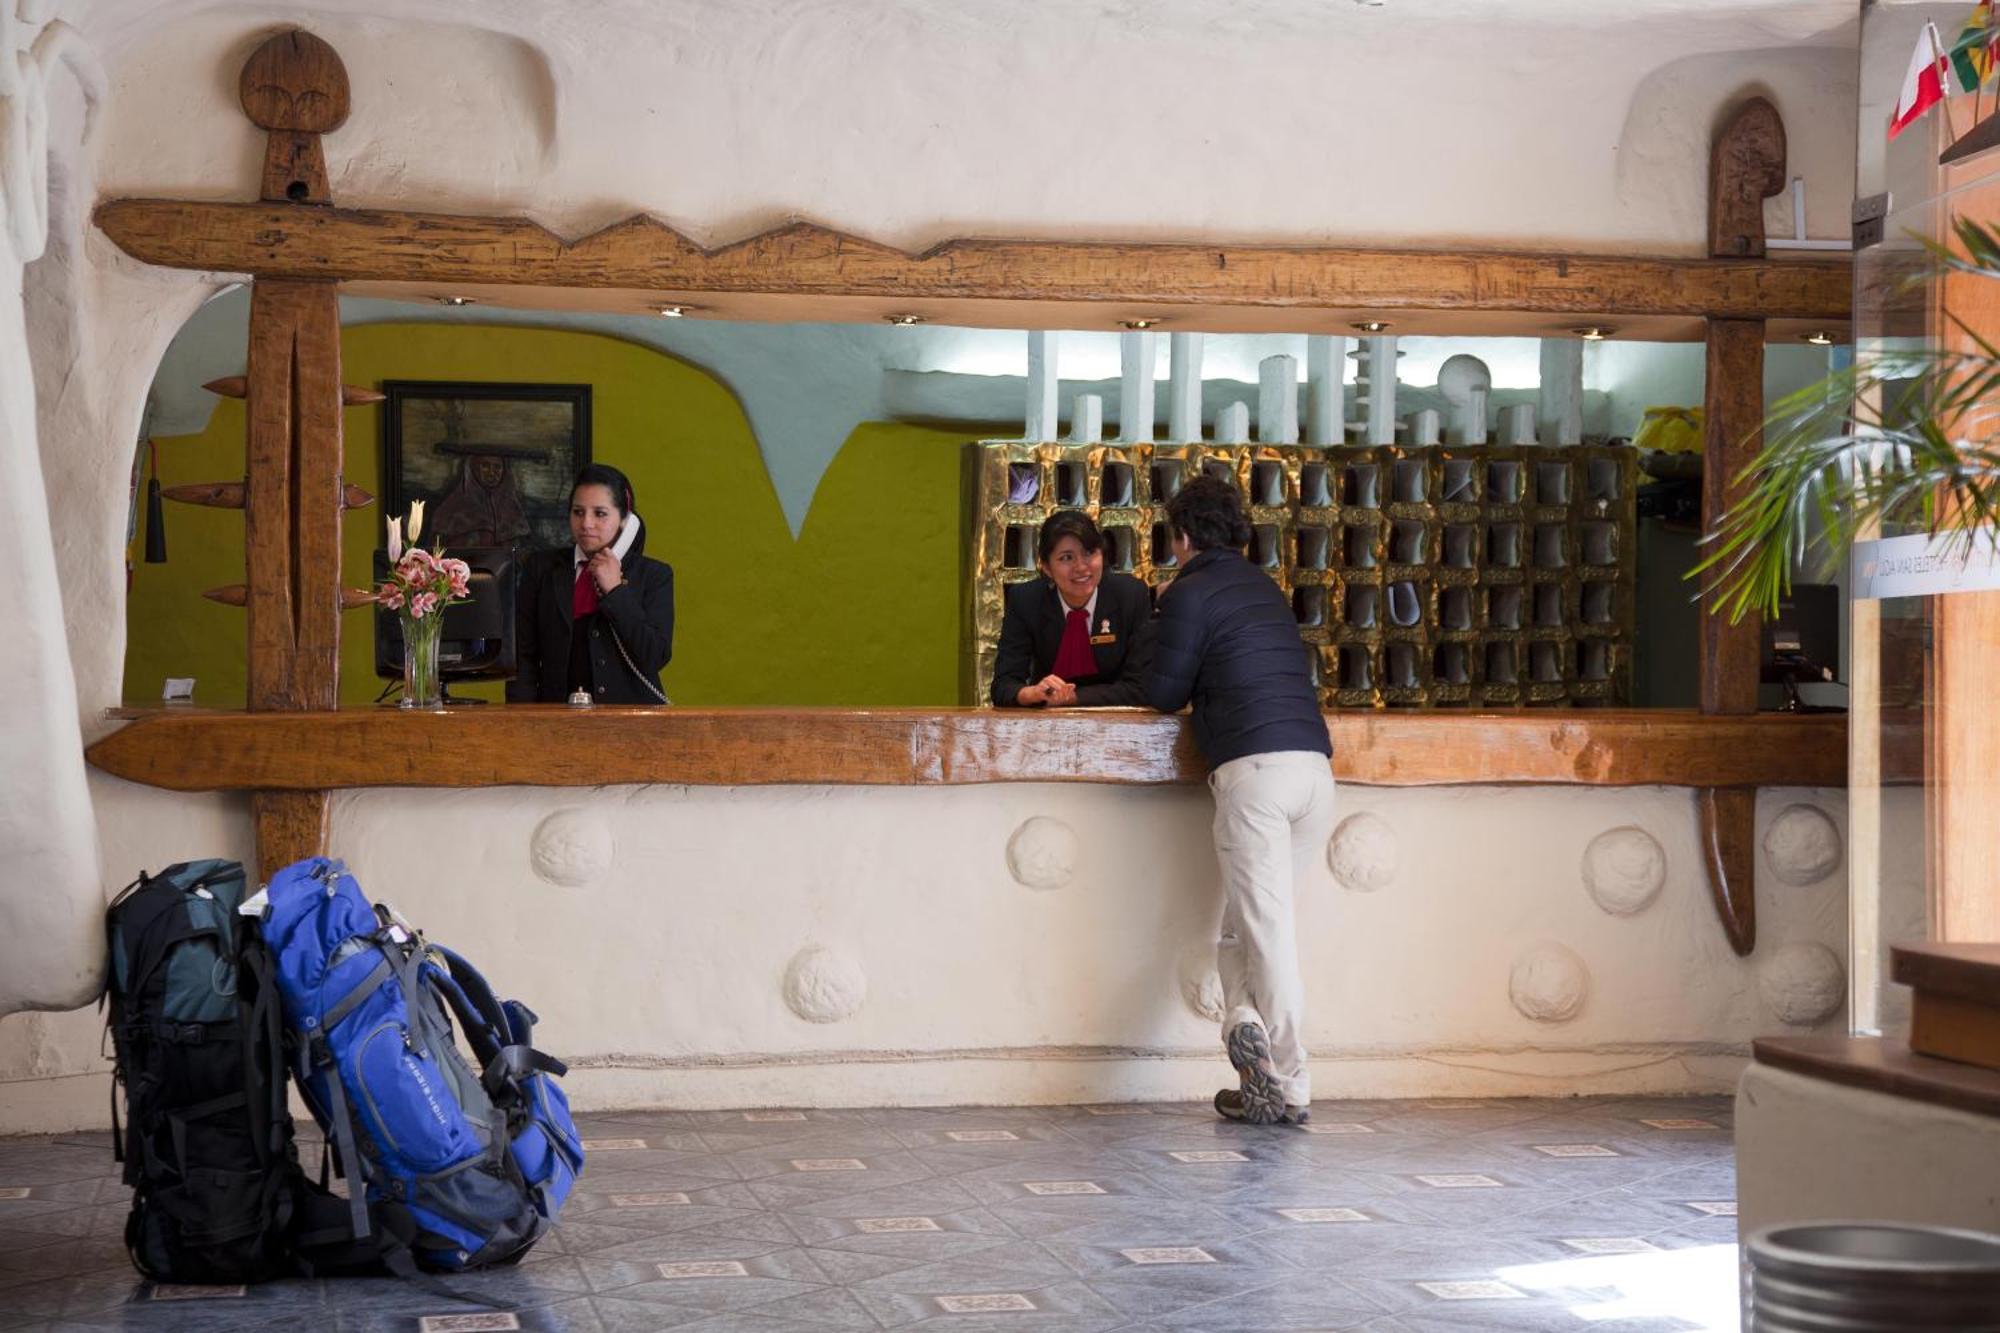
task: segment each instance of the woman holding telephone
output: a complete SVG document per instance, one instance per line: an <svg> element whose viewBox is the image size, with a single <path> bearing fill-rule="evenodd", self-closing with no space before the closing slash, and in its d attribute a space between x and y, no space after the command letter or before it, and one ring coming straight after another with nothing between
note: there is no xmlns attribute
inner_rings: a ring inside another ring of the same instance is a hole
<svg viewBox="0 0 2000 1333"><path fill-rule="evenodd" d="M672 567L643 555L644 524L636 512L630 483L619 469L594 463L579 471L571 492L570 517L573 549L536 552L526 560L517 588L517 676L507 684L507 699L518 702L564 702L579 690L603 704L663 704L668 702L658 677L671 658L674 609Z"/></svg>

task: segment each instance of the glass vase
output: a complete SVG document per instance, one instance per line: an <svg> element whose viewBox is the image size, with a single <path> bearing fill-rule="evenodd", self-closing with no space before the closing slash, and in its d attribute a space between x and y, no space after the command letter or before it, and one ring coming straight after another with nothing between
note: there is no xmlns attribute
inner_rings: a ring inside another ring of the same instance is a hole
<svg viewBox="0 0 2000 1333"><path fill-rule="evenodd" d="M402 708L439 710L443 707L442 684L439 667L442 615L435 612L417 620L405 615L401 619L404 647L404 664Z"/></svg>

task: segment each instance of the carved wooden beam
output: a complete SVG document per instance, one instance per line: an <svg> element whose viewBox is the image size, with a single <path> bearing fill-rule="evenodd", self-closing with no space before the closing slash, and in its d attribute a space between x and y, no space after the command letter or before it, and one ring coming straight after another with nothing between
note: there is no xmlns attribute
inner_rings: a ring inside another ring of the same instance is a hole
<svg viewBox="0 0 2000 1333"><path fill-rule="evenodd" d="M349 84L344 66L334 49L320 38L302 30L291 30L268 39L248 59L239 78L239 101L248 118L268 132L260 195L263 200L327 205L331 198L320 135L340 128L351 110Z"/></svg>
<svg viewBox="0 0 2000 1333"><path fill-rule="evenodd" d="M1709 319L1704 396L1705 429L1702 510L1703 530L1712 532L1739 492L1736 480L1761 449L1765 320L1713 317ZM1712 256L1761 256L1766 252L1761 201L1785 188L1785 133L1775 109L1762 98L1751 98L1730 118L1712 144L1709 210ZM1732 949L1745 956L1755 948L1755 790L1717 785L1697 793L1697 812L1712 896ZM1699 703L1704 714L1754 715L1757 708L1761 646L1761 624L1754 615L1732 624L1726 615L1710 614L1719 574L1706 580L1699 619Z"/></svg>
<svg viewBox="0 0 2000 1333"><path fill-rule="evenodd" d="M1755 317L1846 321L1850 307L1851 269L1846 258L1774 261L1576 255L1439 253L1339 248L957 240L916 255L809 224L795 224L709 251L650 217L634 217L571 243L528 219L125 198L98 207L95 222L122 250L150 264L194 270L347 281L422 282L661 291L1031 301L1191 303L1273 307Z"/></svg>
<svg viewBox="0 0 2000 1333"><path fill-rule="evenodd" d="M393 786L592 786L615 783L944 785L1019 781L1151 784L1199 782L1205 773L1184 717L1124 712L980 710L660 709L513 705L432 713L385 709L259 713L147 710L88 749L90 763L127 780L179 790ZM1689 710L1585 710L1495 713L1341 712L1325 715L1339 780L1386 786L1465 784L1839 786L1845 783L1846 719L1840 715L1707 717Z"/></svg>
<svg viewBox="0 0 2000 1333"><path fill-rule="evenodd" d="M185 483L162 489L163 498L193 505L218 508L243 509L246 497L246 482ZM349 510L365 507L373 502L374 497L360 486L348 483L342 486L342 509Z"/></svg>

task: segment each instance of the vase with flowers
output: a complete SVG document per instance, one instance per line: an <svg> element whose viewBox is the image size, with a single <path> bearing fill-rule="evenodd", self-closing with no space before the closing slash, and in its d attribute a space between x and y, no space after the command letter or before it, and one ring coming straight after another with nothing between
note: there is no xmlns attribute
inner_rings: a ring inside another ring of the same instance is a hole
<svg viewBox="0 0 2000 1333"><path fill-rule="evenodd" d="M403 519L389 518L387 542L390 575L377 591L377 603L397 613L404 646L403 708L440 709L444 705L439 659L443 614L447 606L469 599L470 568L464 561L443 556L441 545L428 550L418 545L423 516L423 501L412 502L408 518L408 548L405 544Z"/></svg>

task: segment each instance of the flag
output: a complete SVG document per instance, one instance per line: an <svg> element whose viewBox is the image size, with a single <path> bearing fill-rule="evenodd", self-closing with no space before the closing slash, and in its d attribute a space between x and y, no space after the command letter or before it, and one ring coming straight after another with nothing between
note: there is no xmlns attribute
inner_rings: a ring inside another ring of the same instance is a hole
<svg viewBox="0 0 2000 1333"><path fill-rule="evenodd" d="M1887 136L1892 139L1945 96L1939 68L1942 56L1930 24L1926 23L1919 31L1917 44L1903 82L1892 121Z"/></svg>
<svg viewBox="0 0 2000 1333"><path fill-rule="evenodd" d="M1996 41L2000 41L2000 33L1994 30L1991 0L1980 0L1953 44L1950 57L1960 90L1966 93L1975 93L1993 73Z"/></svg>

